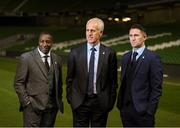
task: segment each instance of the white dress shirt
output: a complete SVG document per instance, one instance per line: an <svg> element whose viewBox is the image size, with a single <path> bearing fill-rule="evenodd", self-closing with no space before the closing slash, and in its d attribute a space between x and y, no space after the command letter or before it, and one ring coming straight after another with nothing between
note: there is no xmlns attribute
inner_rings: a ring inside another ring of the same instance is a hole
<svg viewBox="0 0 180 128"><path fill-rule="evenodd" d="M47 59L49 66L50 68L51 64L50 53L49 51L48 54L44 54L44 53L40 51L39 47L38 46L38 51L40 55L43 62L45 62L45 57L43 56L48 56Z"/></svg>

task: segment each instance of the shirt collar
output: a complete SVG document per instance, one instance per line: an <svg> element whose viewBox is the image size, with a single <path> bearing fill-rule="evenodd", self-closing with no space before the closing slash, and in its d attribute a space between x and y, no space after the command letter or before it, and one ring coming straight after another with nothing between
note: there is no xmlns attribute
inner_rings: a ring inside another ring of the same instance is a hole
<svg viewBox="0 0 180 128"><path fill-rule="evenodd" d="M38 46L38 51L41 57L42 58L47 55L50 56L50 52L49 50L48 54L44 54L44 53L40 51L39 47Z"/></svg>
<svg viewBox="0 0 180 128"><path fill-rule="evenodd" d="M139 57L143 52L145 48L145 44L143 47L137 48L133 48L133 52L135 52L135 50L138 54Z"/></svg>
<svg viewBox="0 0 180 128"><path fill-rule="evenodd" d="M99 51L100 45L100 43L97 44L93 47L97 50L95 51ZM93 46L91 44L87 43L88 51L90 51Z"/></svg>

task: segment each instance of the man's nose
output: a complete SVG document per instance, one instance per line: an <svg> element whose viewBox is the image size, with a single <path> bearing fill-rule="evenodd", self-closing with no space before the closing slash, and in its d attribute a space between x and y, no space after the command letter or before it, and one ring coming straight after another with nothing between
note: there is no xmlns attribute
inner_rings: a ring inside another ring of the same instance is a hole
<svg viewBox="0 0 180 128"><path fill-rule="evenodd" d="M89 30L88 35L92 35L92 31L91 33Z"/></svg>
<svg viewBox="0 0 180 128"><path fill-rule="evenodd" d="M132 40L135 40L135 36L132 36Z"/></svg>
<svg viewBox="0 0 180 128"><path fill-rule="evenodd" d="M47 43L49 42L45 41L43 43L45 46L49 44Z"/></svg>

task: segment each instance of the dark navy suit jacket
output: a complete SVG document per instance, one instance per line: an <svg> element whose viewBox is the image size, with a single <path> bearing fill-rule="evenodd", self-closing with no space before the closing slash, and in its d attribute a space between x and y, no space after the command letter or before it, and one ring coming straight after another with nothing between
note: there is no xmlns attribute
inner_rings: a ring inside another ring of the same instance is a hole
<svg viewBox="0 0 180 128"><path fill-rule="evenodd" d="M147 113L153 115L155 114L158 104L160 97L162 93L162 89L163 73L162 64L158 55L157 55L153 52L145 48L144 52L142 54L138 59L134 74L132 79L131 90L132 99L135 109L140 113ZM120 111L123 105L123 98L124 100L123 94L125 90L124 90L126 85L124 81L126 71L129 61L131 57L131 52L129 52L125 54L122 59L121 81L121 85L118 97L117 106L120 109Z"/></svg>
<svg viewBox="0 0 180 128"><path fill-rule="evenodd" d="M117 62L116 53L109 48L101 44L100 43L100 47L98 64L96 84L98 99L100 103L100 105L104 111L108 111L112 110L116 100L117 79ZM68 61L67 82L67 99L69 104L71 105L72 109L76 109L77 108L83 103L85 96L87 92L88 72L87 65L87 44L84 44L79 47L75 48L72 49L69 55Z"/></svg>

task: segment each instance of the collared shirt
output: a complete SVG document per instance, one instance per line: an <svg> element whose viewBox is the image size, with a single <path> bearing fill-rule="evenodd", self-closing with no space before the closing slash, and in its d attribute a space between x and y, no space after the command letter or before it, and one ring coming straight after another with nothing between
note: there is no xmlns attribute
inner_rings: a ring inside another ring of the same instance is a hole
<svg viewBox="0 0 180 128"><path fill-rule="evenodd" d="M51 65L50 52L47 53L49 54L44 54L44 53L40 51L39 47L38 46L38 51L40 55L43 62L45 62L45 57L44 56L48 55L47 60L50 67Z"/></svg>
<svg viewBox="0 0 180 128"><path fill-rule="evenodd" d="M97 93L96 86L96 81L97 71L98 65L99 55L100 43L99 43L93 47L96 49L95 53L94 68L94 85L93 83L94 87L94 93L96 94ZM91 44L87 43L87 62L88 66L87 64L88 68L88 72L89 70L89 63L92 50L91 49L93 46Z"/></svg>
<svg viewBox="0 0 180 128"><path fill-rule="evenodd" d="M135 50L138 54L136 57L136 60L141 56L145 48L145 44L143 47L139 48L133 48L132 52L133 50L133 54Z"/></svg>

